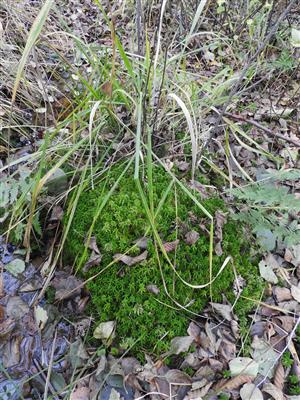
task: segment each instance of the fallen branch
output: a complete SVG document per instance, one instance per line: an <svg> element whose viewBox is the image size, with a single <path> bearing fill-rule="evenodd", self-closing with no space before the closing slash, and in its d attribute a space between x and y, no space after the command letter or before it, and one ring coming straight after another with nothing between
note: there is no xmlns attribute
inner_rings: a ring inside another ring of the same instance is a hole
<svg viewBox="0 0 300 400"><path fill-rule="evenodd" d="M257 121L243 117L242 115L234 114L225 111L223 115L233 119L237 121L242 121L240 122L248 123L269 134L273 136L286 141L293 144L294 146L299 147L300 147L300 141L297 142L297 141L291 138L285 136L279 133L277 133L270 129L258 123Z"/></svg>

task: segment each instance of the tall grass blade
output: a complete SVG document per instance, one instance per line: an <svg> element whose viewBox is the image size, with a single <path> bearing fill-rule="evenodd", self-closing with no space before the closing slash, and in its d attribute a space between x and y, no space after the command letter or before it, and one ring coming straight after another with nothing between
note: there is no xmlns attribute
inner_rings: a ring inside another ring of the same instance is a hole
<svg viewBox="0 0 300 400"><path fill-rule="evenodd" d="M52 5L54 0L46 0L45 4L44 4L39 13L35 19L31 28L29 34L21 59L18 66L16 77L13 89L12 99L12 103L16 102L15 101L17 92L19 85L25 66L27 60L31 50L35 43L42 29Z"/></svg>
<svg viewBox="0 0 300 400"><path fill-rule="evenodd" d="M89 137L90 153L89 155L90 163L91 177L92 189L94 189L93 178L93 152L92 139L93 123L97 109L98 109L101 103L100 99L99 101L95 101L97 102L92 107L89 119Z"/></svg>
<svg viewBox="0 0 300 400"><path fill-rule="evenodd" d="M201 0L199 4L195 15L191 26L189 34L187 37L187 38L186 45L187 43L193 34L197 24L203 11L205 6L207 2L207 0Z"/></svg>
<svg viewBox="0 0 300 400"><path fill-rule="evenodd" d="M194 180L196 164L197 160L197 136L191 115L185 104L181 99L181 98L174 93L171 93L167 96L175 100L182 110L184 114L187 121L191 139L192 149L192 179Z"/></svg>

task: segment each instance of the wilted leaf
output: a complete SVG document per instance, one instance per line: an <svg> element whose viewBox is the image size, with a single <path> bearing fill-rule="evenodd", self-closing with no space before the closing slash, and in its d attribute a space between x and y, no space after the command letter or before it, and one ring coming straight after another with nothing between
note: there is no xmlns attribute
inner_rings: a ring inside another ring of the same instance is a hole
<svg viewBox="0 0 300 400"><path fill-rule="evenodd" d="M35 318L37 325L41 331L43 329L48 319L48 315L45 309L44 310L41 306L37 305L34 310Z"/></svg>
<svg viewBox="0 0 300 400"><path fill-rule="evenodd" d="M114 337L115 333L116 323L115 321L106 321L108 322L103 322L98 325L94 331L93 336L97 339L101 339L105 345L109 345L112 341Z"/></svg>
<svg viewBox="0 0 300 400"><path fill-rule="evenodd" d="M147 249L148 243L150 239L146 237L142 237L138 239L134 242L140 249L145 250Z"/></svg>
<svg viewBox="0 0 300 400"><path fill-rule="evenodd" d="M166 373L165 377L168 382L168 383L175 384L191 384L192 382L192 380L190 376L183 372L179 370L175 369L171 370L170 370Z"/></svg>
<svg viewBox="0 0 300 400"><path fill-rule="evenodd" d="M225 359L226 361L227 362L236 357L236 344L235 344L225 338L221 341L219 351L219 355Z"/></svg>
<svg viewBox="0 0 300 400"><path fill-rule="evenodd" d="M190 166L190 164L188 162L184 161L180 161L176 163L176 165L179 171L184 172L188 170Z"/></svg>
<svg viewBox="0 0 300 400"><path fill-rule="evenodd" d="M210 304L212 305L213 309L214 310L227 321L231 321L233 318L232 311L232 307L231 305L215 303L211 302Z"/></svg>
<svg viewBox="0 0 300 400"><path fill-rule="evenodd" d="M18 296L13 296L11 297L10 297L7 303L6 310L8 317L10 317L16 320L20 320L23 316L29 312L29 306Z"/></svg>
<svg viewBox="0 0 300 400"><path fill-rule="evenodd" d="M77 295L80 294L83 284L79 279L72 275L69 275L63 272L61 273L57 273L53 280L52 281L52 286L56 289L55 298L55 299L60 301Z"/></svg>
<svg viewBox="0 0 300 400"><path fill-rule="evenodd" d="M183 352L184 352L188 351L193 341L193 338L189 336L186 336L182 337L176 337L171 340L169 354L173 354L177 355Z"/></svg>
<svg viewBox="0 0 300 400"><path fill-rule="evenodd" d="M232 376L242 375L246 375L256 377L257 375L259 366L258 365L254 360L248 357L237 357L229 362L229 368Z"/></svg>
<svg viewBox="0 0 300 400"><path fill-rule="evenodd" d="M33 276L30 280L26 281L21 285L19 289L19 293L23 293L36 291L42 288L43 284L43 283L42 279L38 276L34 277Z"/></svg>
<svg viewBox="0 0 300 400"><path fill-rule="evenodd" d="M101 85L100 88L103 93L110 97L112 96L112 88L113 90L112 83L109 81L107 81Z"/></svg>
<svg viewBox="0 0 300 400"><path fill-rule="evenodd" d="M177 247L179 243L179 240L177 239L171 242L167 242L163 244L163 246L165 250L167 253L170 252L174 251Z"/></svg>
<svg viewBox="0 0 300 400"><path fill-rule="evenodd" d="M11 336L13 337L9 340L5 342L4 347L1 348L1 355L2 361L1 359L2 368L9 368L14 366L20 363L21 354L20 353L20 347L22 339L22 337L20 336Z"/></svg>
<svg viewBox="0 0 300 400"><path fill-rule="evenodd" d="M71 343L69 351L69 358L73 369L77 368L85 364L89 358L89 356L86 351L83 343L81 339L77 339L75 342Z"/></svg>
<svg viewBox="0 0 300 400"><path fill-rule="evenodd" d="M153 294L158 295L160 293L160 289L155 285L151 284L146 287L148 291L149 292Z"/></svg>
<svg viewBox="0 0 300 400"><path fill-rule="evenodd" d="M285 398L285 397L281 389L280 389L271 383L268 383L264 385L262 390L269 395L275 400L284 400Z"/></svg>
<svg viewBox="0 0 300 400"><path fill-rule="evenodd" d="M125 254L117 254L113 256L114 260L116 260L120 261L129 266L132 266L136 264L145 260L146 260L148 253L148 251L145 251L139 255L135 257L132 257Z"/></svg>
<svg viewBox="0 0 300 400"><path fill-rule="evenodd" d="M85 264L83 268L83 271L86 272L92 267L97 266L99 265L102 259L102 255L93 251L92 252L89 258L89 259Z"/></svg>
<svg viewBox="0 0 300 400"><path fill-rule="evenodd" d="M200 195L202 199L207 199L210 195L206 186L197 181L193 180L194 181L190 181L189 184L190 188L197 191Z"/></svg>
<svg viewBox="0 0 300 400"><path fill-rule="evenodd" d="M13 331L14 328L16 324L14 320L15 319L9 318L5 320L0 322L0 337L2 337Z"/></svg>
<svg viewBox="0 0 300 400"><path fill-rule="evenodd" d="M193 321L191 321L188 328L187 333L197 342L199 340L199 336L201 331L200 327Z"/></svg>
<svg viewBox="0 0 300 400"><path fill-rule="evenodd" d="M193 245L198 241L200 234L196 231L193 230L189 232L185 235L185 243L189 245Z"/></svg>
<svg viewBox="0 0 300 400"><path fill-rule="evenodd" d="M272 378L274 373L274 367L278 358L278 354L265 340L255 337L251 345L254 350L252 355L258 366L259 373L264 376L269 376L267 377Z"/></svg>
<svg viewBox="0 0 300 400"><path fill-rule="evenodd" d="M278 279L273 270L273 267L269 264L267 264L265 260L261 260L259 263L259 269L261 277L265 279L267 281L271 283L277 284L278 283Z"/></svg>
<svg viewBox="0 0 300 400"><path fill-rule="evenodd" d="M100 254L100 252L96 242L96 238L95 236L91 236L91 238L90 238L88 243L85 243L85 244L89 249L93 251L97 254Z"/></svg>
<svg viewBox="0 0 300 400"><path fill-rule="evenodd" d="M121 360L120 361L122 370L123 370L125 375L134 374L141 370L141 365L139 361L136 358L132 357L125 357Z"/></svg>
<svg viewBox="0 0 300 400"><path fill-rule="evenodd" d="M73 391L70 397L70 400L89 400L90 398L89 393L90 395L90 389L87 387L79 387L81 388L77 388L74 392Z"/></svg>
<svg viewBox="0 0 300 400"><path fill-rule="evenodd" d="M291 30L291 43L293 47L299 48L300 46L300 30L293 28Z"/></svg>
<svg viewBox="0 0 300 400"><path fill-rule="evenodd" d="M291 263L296 267L300 266L300 244L292 246L290 248L286 249L284 259L285 257L285 260Z"/></svg>
<svg viewBox="0 0 300 400"><path fill-rule="evenodd" d="M221 256L223 253L222 246L223 232L222 234L224 223L225 225L226 219L226 215L220 211L216 211L215 216L216 221L215 238L215 253L219 256Z"/></svg>
<svg viewBox="0 0 300 400"><path fill-rule="evenodd" d="M14 276L17 277L20 273L24 272L25 268L25 263L23 260L19 259L15 259L6 264L5 266L6 270Z"/></svg>
<svg viewBox="0 0 300 400"><path fill-rule="evenodd" d="M3 275L1 272L0 277L0 299L4 297L5 296L5 292L3 279Z"/></svg>
<svg viewBox="0 0 300 400"><path fill-rule="evenodd" d="M66 386L67 385L65 380L63 374L57 372L52 370L51 372L51 376L50 381L53 387L56 391L56 392L61 393L63 392Z"/></svg>
<svg viewBox="0 0 300 400"><path fill-rule="evenodd" d="M263 396L260 390L252 383L248 383L244 384L240 391L241 400L263 400Z"/></svg>
<svg viewBox="0 0 300 400"><path fill-rule="evenodd" d="M249 375L240 375L232 378L223 384L219 386L217 385L218 392L225 391L230 391L238 388L242 385L246 383L250 383L253 379L253 376Z"/></svg>
<svg viewBox="0 0 300 400"><path fill-rule="evenodd" d="M291 294L294 299L299 303L300 303L300 288L298 286L292 285L291 286Z"/></svg>
<svg viewBox="0 0 300 400"><path fill-rule="evenodd" d="M277 316L273 318L273 321L276 326L276 327L280 328L280 334L285 334L290 333L293 329L295 325L296 322L294 317L290 316Z"/></svg>
<svg viewBox="0 0 300 400"><path fill-rule="evenodd" d="M287 301L292 299L292 297L290 289L282 287L276 286L277 287L273 287L273 294L277 302Z"/></svg>
<svg viewBox="0 0 300 400"><path fill-rule="evenodd" d="M283 390L285 381L285 373L284 368L281 362L279 362L276 368L274 375L274 383L277 388L281 391Z"/></svg>
<svg viewBox="0 0 300 400"><path fill-rule="evenodd" d="M266 251L271 251L275 248L276 244L276 238L270 229L261 228L263 229L256 230L256 235L259 242L263 249L268 250Z"/></svg>
<svg viewBox="0 0 300 400"><path fill-rule="evenodd" d="M51 217L50 216L50 221L61 221L63 217L64 212L61 206L55 205L52 210Z"/></svg>

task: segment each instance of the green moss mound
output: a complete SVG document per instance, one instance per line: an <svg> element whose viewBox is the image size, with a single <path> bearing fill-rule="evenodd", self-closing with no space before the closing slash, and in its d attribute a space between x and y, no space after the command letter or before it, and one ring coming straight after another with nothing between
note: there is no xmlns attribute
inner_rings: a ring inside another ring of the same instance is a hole
<svg viewBox="0 0 300 400"><path fill-rule="evenodd" d="M176 336L185 335L188 324L187 317L195 317L179 308L165 292L163 280L170 296L193 313L200 313L209 299L209 288L195 290L182 283L160 252L158 261L154 242L149 229L147 246L148 254L147 259L130 267L119 262L111 266L88 285L92 299L92 310L97 322L111 320L117 320L116 343L124 349L138 340L137 348L158 354L168 349L170 340ZM172 178L161 168L156 166L153 171L154 189L154 209L160 208L155 221L159 235L164 243L180 239L176 250L168 253L179 274L187 281L194 284L203 284L209 281L209 238L205 228L209 229L209 221L189 197L179 187L175 186L165 195ZM91 276L110 263L116 253L126 253L136 240L144 236L149 224L132 174L130 170L121 179L118 186L101 212L92 232L103 257L100 265L87 272L84 277ZM112 168L105 181L99 182L94 189L81 194L68 236L65 253L68 258L79 259L84 252L85 237L91 225L97 209L108 192L123 171L124 166L120 165ZM237 273L245 279L247 284L243 294L254 299L260 295L262 288L255 266L251 264L247 245L244 241L241 229L234 222L228 221L223 228L223 257L213 256L213 274L216 275L227 255L232 255ZM229 264L213 284L212 291L214 301L221 301L224 293L231 302L236 298L233 292L234 273ZM203 201L199 200L212 215L218 210L225 210L223 201L217 197ZM235 310L241 316L245 315L254 304L240 299ZM186 244L185 235L192 230L199 232L199 240L193 245ZM135 246L128 255L135 256L143 252ZM154 285L160 290L157 295L149 291L149 285ZM143 181L143 188L147 196L148 188L146 177Z"/></svg>

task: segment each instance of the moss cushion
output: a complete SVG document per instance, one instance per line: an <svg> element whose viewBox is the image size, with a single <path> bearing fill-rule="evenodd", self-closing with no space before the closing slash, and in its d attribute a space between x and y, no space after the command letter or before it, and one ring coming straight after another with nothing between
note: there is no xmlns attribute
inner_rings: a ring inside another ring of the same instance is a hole
<svg viewBox="0 0 300 400"><path fill-rule="evenodd" d="M143 237L148 229L147 259L130 267L118 261L88 284L92 301L91 309L97 321L116 320L116 344L124 349L138 341L137 347L150 353L159 353L168 349L169 342L175 336L185 335L188 324L187 318L196 318L194 313L199 314L210 299L209 288L197 290L186 286L176 275L160 251L156 249L147 217L130 168L121 179L117 187L102 210L95 224L93 233L102 256L101 264L85 273L81 272L86 278L96 273L112 261L115 254L127 252L139 238ZM194 284L203 284L209 281L209 221L199 208L181 188L174 184L168 194L166 191L172 179L161 167L154 167L153 172L154 189L153 193L154 211L159 205L159 211L155 219L156 228L163 242L179 241L176 250L170 251L168 255L179 274L187 281ZM97 183L94 190L85 191L80 196L65 248L65 255L70 260L78 260L84 252L86 235L92 223L97 209L124 169L124 164L112 168L104 180ZM263 286L257 274L257 267L251 261L241 228L234 222L229 220L223 227L222 256L213 255L213 274L216 275L227 255L232 255L237 273L245 279L246 285L242 295L253 298L259 298ZM224 293L230 301L234 301L236 296L233 291L234 273L229 263L222 273L214 282L212 287L213 301L221 301ZM226 211L223 201L217 197L202 201L197 193L193 193L212 215L218 210ZM240 299L234 311L242 318L253 307L253 303ZM191 231L199 232L199 237L195 244L186 244L186 234ZM134 246L127 255L134 256L141 254L144 250ZM148 183L145 176L142 181L144 193L148 196ZM185 312L177 306L176 301L192 312Z"/></svg>

